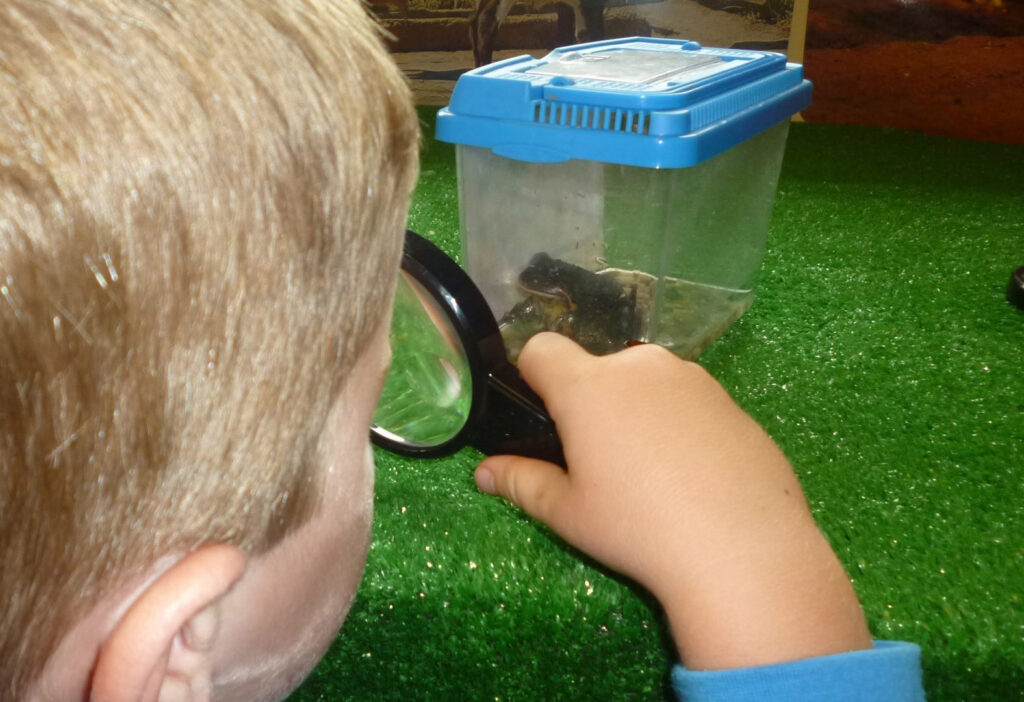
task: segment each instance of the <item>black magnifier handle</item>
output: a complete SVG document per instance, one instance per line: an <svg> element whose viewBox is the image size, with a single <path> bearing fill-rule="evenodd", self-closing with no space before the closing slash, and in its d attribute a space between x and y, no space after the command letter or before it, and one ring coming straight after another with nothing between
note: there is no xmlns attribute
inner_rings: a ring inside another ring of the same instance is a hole
<svg viewBox="0 0 1024 702"><path fill-rule="evenodd" d="M524 381L515 367L508 362L491 370L488 376L485 400L488 421L480 425L475 435L470 440L470 444L487 455L502 454L515 454L548 461L566 467L564 453L554 423L545 410L541 400Z"/></svg>

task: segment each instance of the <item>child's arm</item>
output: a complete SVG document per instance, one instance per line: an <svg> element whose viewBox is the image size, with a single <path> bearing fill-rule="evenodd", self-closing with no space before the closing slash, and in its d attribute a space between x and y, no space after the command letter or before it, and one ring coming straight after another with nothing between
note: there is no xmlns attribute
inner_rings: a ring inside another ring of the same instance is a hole
<svg viewBox="0 0 1024 702"><path fill-rule="evenodd" d="M790 464L771 439L705 371L652 344L597 358L561 336L541 333L525 346L518 365L525 378L544 400L560 431L569 470L521 457L498 456L485 459L475 474L481 489L505 497L550 526L567 541L648 588L664 606L684 666L695 671L757 666L868 648L873 646L860 606L844 570L814 522Z"/></svg>

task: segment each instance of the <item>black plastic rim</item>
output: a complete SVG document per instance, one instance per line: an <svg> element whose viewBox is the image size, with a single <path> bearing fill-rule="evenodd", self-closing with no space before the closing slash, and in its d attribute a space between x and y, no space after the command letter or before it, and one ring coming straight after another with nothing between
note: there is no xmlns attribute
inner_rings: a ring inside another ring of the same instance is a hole
<svg viewBox="0 0 1024 702"><path fill-rule="evenodd" d="M469 413L465 424L451 439L436 445L424 445L398 441L377 432L377 425L371 425L371 438L374 444L397 454L418 457L440 457L452 454L467 444L475 432L485 405L486 379L491 369L507 360L496 321L485 299L470 278L451 258L435 245L411 230L406 230L402 269L418 282L438 302L437 307L443 311L452 324L465 351L472 383L472 396Z"/></svg>

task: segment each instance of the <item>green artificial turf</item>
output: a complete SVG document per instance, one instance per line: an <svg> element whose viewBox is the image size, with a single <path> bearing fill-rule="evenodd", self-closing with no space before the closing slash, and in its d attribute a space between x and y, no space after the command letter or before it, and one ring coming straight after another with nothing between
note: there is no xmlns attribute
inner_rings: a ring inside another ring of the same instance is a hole
<svg viewBox="0 0 1024 702"><path fill-rule="evenodd" d="M797 469L816 517L850 573L875 636L920 643L929 700L1024 700L1024 315L1003 300L1011 270L1024 264L1024 149L867 128L796 124L791 132L757 299L751 310L699 359L780 443ZM647 596L572 552L542 527L475 489L470 475L479 456L468 450L445 460L408 460L377 452L377 520L365 579L347 624L329 654L292 700L434 700L668 699L667 674L673 656L657 606ZM459 246L454 149L433 140L433 110L425 110L422 173L409 224L454 254Z"/></svg>

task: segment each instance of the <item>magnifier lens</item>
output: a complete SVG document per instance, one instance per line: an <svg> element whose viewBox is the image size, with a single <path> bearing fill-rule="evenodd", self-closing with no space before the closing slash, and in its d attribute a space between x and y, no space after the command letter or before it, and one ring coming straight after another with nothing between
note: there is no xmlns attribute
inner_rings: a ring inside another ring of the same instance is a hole
<svg viewBox="0 0 1024 702"><path fill-rule="evenodd" d="M402 269L396 292L390 336L392 362L374 418L375 431L394 441L413 447L434 447L443 444L456 436L466 423L472 403L472 378L465 350L454 327L436 299L417 281Z"/></svg>
<svg viewBox="0 0 1024 702"><path fill-rule="evenodd" d="M401 273L396 290L390 337L392 364L370 429L373 443L402 456L441 457L469 445L488 455L507 453L523 455L566 465L555 425L538 398L509 363L496 320L482 294L462 269L438 247L410 230L406 232Z"/></svg>

